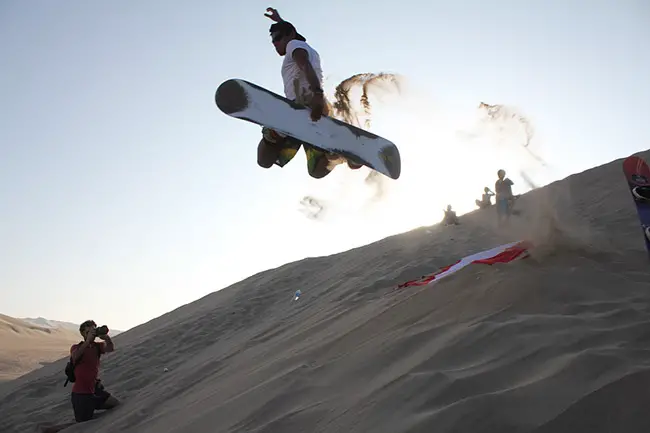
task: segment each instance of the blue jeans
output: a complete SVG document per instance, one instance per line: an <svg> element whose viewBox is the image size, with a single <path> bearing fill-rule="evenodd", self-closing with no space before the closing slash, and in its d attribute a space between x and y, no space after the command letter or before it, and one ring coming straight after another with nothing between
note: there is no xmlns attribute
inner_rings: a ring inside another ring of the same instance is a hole
<svg viewBox="0 0 650 433"><path fill-rule="evenodd" d="M499 198L496 200L497 212L499 216L508 216L510 213L510 198Z"/></svg>

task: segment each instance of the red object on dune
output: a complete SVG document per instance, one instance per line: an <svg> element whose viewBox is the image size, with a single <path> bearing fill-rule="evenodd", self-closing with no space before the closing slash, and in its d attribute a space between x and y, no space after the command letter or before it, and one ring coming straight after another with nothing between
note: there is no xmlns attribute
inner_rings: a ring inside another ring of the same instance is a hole
<svg viewBox="0 0 650 433"><path fill-rule="evenodd" d="M433 283L471 264L483 264L492 265L496 263L507 263L519 259L524 258L528 256L528 250L532 245L526 241L520 241L503 245L468 256L454 263L440 269L434 273L424 276L418 279L412 280L399 285L398 288L402 288L412 286L421 286Z"/></svg>

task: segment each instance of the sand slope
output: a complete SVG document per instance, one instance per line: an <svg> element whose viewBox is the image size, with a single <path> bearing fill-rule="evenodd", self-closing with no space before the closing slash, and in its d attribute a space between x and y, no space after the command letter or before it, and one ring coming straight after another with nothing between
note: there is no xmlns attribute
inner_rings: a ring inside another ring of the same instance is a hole
<svg viewBox="0 0 650 433"><path fill-rule="evenodd" d="M14 379L22 375L40 367L44 364L55 361L66 355L70 345L81 340L79 332L64 328L52 328L38 326L23 320L0 314L0 382Z"/></svg>
<svg viewBox="0 0 650 433"><path fill-rule="evenodd" d="M491 432L649 432L650 414L646 409L650 382L650 269L636 215L623 178L620 160L561 181L521 197L519 206L527 215L508 231L495 229L492 210L477 212L461 217L462 226L423 228L337 255L295 262L254 276L115 337L117 351L103 359L103 380L124 404L103 419L65 430L71 432L255 432L259 433L350 432L396 433ZM62 422L71 420L68 391L62 387L64 360L0 387L0 430L21 432L41 421ZM525 237L537 244L530 258L505 265L469 267L435 285L395 290L396 285L434 270L468 254ZM291 302L297 288L303 291L299 302Z"/></svg>

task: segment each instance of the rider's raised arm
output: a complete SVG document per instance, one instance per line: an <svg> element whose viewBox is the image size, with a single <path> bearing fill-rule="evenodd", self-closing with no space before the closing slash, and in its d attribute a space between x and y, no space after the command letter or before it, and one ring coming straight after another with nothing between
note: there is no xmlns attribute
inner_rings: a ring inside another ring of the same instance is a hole
<svg viewBox="0 0 650 433"><path fill-rule="evenodd" d="M268 7L265 14L263 15L265 16L276 22L282 22L284 21L281 17L277 10L271 7Z"/></svg>

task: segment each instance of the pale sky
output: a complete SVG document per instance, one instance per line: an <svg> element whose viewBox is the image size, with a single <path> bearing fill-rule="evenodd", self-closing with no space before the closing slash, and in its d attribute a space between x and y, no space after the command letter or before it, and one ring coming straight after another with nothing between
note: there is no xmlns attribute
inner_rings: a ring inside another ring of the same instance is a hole
<svg viewBox="0 0 650 433"><path fill-rule="evenodd" d="M540 185L647 148L650 134L650 3L644 0L456 1L331 1L221 2L210 0L165 1L155 0L98 2L34 0L5 0L0 5L0 312L16 317L39 316L77 323L89 318L125 330L260 271L306 257L336 253L416 227L440 222L443 206L450 202L459 212L470 211L483 186L493 186L497 169L505 168L516 183L515 193L528 190L516 173L525 169ZM343 79L360 72L394 72L406 79L404 95L388 94L376 102L372 130L395 142L402 152L402 177L398 180L383 179L384 199L372 202L373 188L364 183L366 168L354 173L341 166L323 180L308 177L303 150L287 167L264 170L255 164L260 127L225 116L214 105L214 91L222 81L237 76L281 93L280 58L271 46L265 7L276 7L321 54L328 93ZM543 169L526 159L516 132L476 132L479 103L507 104L530 119L536 131L532 147L550 164ZM300 199L311 194L327 204L328 213L320 220L308 219L301 210ZM288 300L298 287L287 287Z"/></svg>

